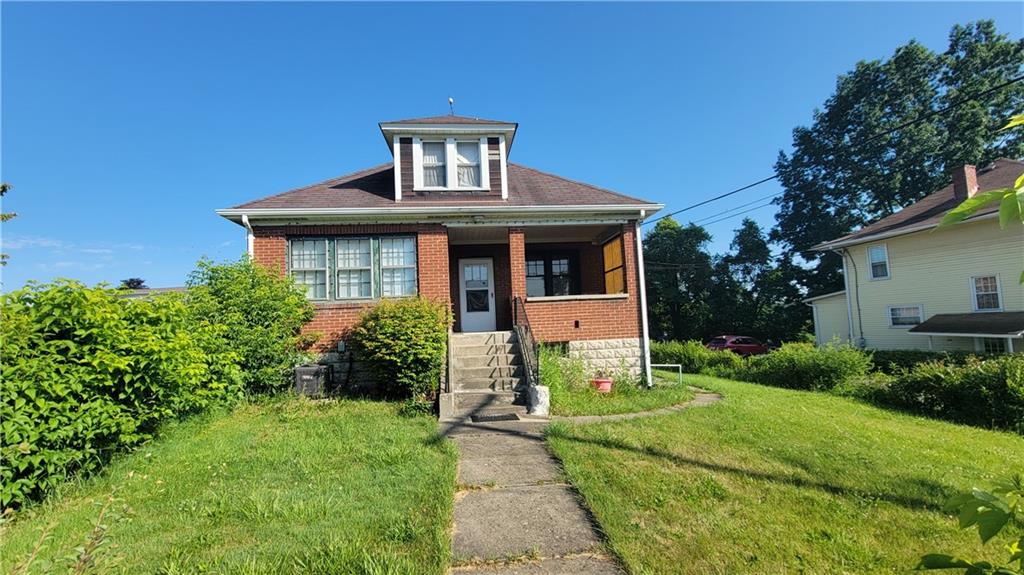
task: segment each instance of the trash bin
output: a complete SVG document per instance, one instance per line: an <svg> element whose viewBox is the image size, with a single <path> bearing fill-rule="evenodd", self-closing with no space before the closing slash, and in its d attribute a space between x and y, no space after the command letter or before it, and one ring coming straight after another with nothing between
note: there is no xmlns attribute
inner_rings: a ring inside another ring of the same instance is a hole
<svg viewBox="0 0 1024 575"><path fill-rule="evenodd" d="M330 366L315 364L305 364L294 367L295 387L296 393L300 395L315 398L324 397L328 389L328 385L330 373Z"/></svg>

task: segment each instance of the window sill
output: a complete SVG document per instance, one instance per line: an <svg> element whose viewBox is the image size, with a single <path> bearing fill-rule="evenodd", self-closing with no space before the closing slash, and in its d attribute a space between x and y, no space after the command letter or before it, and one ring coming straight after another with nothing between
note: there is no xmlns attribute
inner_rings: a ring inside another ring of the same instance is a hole
<svg viewBox="0 0 1024 575"><path fill-rule="evenodd" d="M629 297L629 293L619 293L617 294L586 294L562 296L541 296L527 297L526 302L528 303L535 302L539 303L546 302L571 301L602 300L623 300Z"/></svg>
<svg viewBox="0 0 1024 575"><path fill-rule="evenodd" d="M489 187L481 187L471 188L461 187L457 188L439 187L419 187L413 189L413 192L485 192L489 192L491 191Z"/></svg>

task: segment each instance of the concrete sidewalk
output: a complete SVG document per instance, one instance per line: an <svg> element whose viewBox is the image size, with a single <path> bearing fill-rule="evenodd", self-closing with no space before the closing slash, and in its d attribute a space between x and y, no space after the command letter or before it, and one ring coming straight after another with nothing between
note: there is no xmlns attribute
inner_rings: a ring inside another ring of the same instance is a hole
<svg viewBox="0 0 1024 575"><path fill-rule="evenodd" d="M560 464L547 452L542 435L546 422L523 421L489 424L446 424L441 430L456 443L460 451L459 488L455 498L453 548L454 573L506 575L538 575L560 573L607 575L623 573L614 561L604 553L602 543L591 518L576 493L564 480Z"/></svg>

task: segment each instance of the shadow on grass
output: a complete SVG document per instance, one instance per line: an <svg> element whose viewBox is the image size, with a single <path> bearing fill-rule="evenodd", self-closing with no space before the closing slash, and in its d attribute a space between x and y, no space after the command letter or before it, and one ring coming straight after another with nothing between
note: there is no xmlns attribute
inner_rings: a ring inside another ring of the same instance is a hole
<svg viewBox="0 0 1024 575"><path fill-rule="evenodd" d="M682 466L689 466L715 472L789 485L804 489L813 489L832 495L868 501L882 501L913 510L941 511L941 503L953 492L947 487L930 481L919 479L907 479L915 488L935 495L937 499L929 500L917 496L894 493L877 493L845 487L822 481L753 470L687 457L658 448L634 446L624 442L608 439L593 439L571 434L562 426L554 426L547 429L547 437L583 444L593 445L611 450L624 451L657 458ZM809 468L800 467L809 473L814 473Z"/></svg>

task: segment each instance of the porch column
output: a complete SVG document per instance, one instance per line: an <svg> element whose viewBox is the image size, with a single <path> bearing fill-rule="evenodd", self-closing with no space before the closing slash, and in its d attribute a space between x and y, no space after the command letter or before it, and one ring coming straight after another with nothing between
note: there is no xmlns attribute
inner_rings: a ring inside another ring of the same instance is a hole
<svg viewBox="0 0 1024 575"><path fill-rule="evenodd" d="M526 279L525 240L523 228L515 227L508 227L509 260L511 281L511 294L513 298L518 296L525 299L526 295Z"/></svg>

